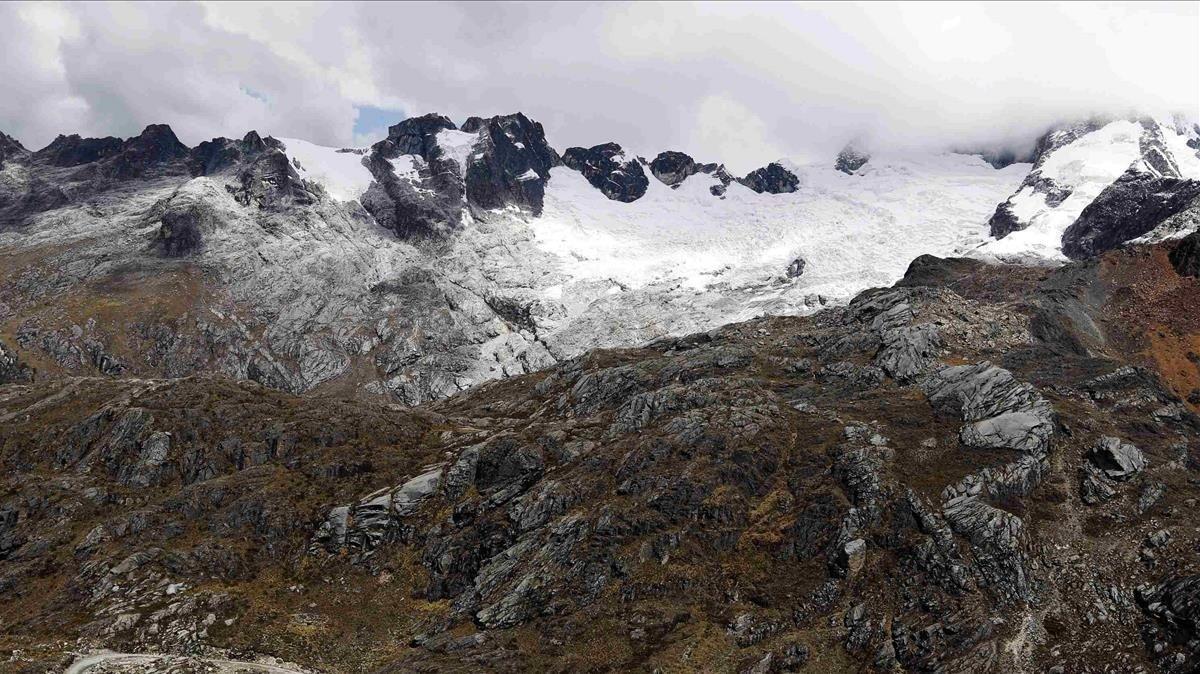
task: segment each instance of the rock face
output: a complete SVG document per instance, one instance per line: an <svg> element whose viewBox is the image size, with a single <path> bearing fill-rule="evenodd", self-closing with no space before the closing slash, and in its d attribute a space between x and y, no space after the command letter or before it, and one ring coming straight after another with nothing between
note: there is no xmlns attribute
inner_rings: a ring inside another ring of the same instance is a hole
<svg viewBox="0 0 1200 674"><path fill-rule="evenodd" d="M1151 231L1165 220L1193 204L1200 195L1200 181L1155 175L1150 173L1130 170L1109 186L1083 210L1078 219L1066 229L1062 241L1063 254L1073 259L1081 259L1099 254ZM1165 156L1157 150L1147 155L1167 168Z"/></svg>
<svg viewBox="0 0 1200 674"><path fill-rule="evenodd" d="M0 342L0 385L14 383L25 383L33 381L34 373L32 368L20 361L20 359Z"/></svg>
<svg viewBox="0 0 1200 674"><path fill-rule="evenodd" d="M851 175L866 165L871 156L861 150L853 144L849 144L838 153L835 164L835 168L839 171Z"/></svg>
<svg viewBox="0 0 1200 674"><path fill-rule="evenodd" d="M1057 234L1062 223L1071 223L1062 234L1061 251L1069 258L1082 259L1148 233L1164 221L1187 207L1196 197L1199 178L1190 167L1184 176L1167 135L1180 135L1180 129L1169 123L1146 118L1118 120L1089 120L1049 131L1038 142L1033 153L1033 167L1016 193L998 206L989 222L990 235L998 239L1036 224ZM1119 168L1121 160L1130 162L1122 173Z"/></svg>
<svg viewBox="0 0 1200 674"><path fill-rule="evenodd" d="M388 138L375 144L366 162L376 181L362 198L362 203L380 225L393 231L403 239L439 236L460 226L465 190L463 175L465 168L447 154L437 142L438 135L445 131L455 132L458 128L447 118L433 113L405 120L389 128Z"/></svg>
<svg viewBox="0 0 1200 674"><path fill-rule="evenodd" d="M638 158L626 158L621 146L615 143L607 143L589 148L574 147L569 148L563 153L562 160L566 166L581 173L593 187L597 188L610 199L623 202L632 202L644 195L648 186L648 180Z"/></svg>
<svg viewBox="0 0 1200 674"><path fill-rule="evenodd" d="M1169 259L1177 273L1182 276L1200 277L1200 230L1182 238L1169 254Z"/></svg>
<svg viewBox="0 0 1200 674"><path fill-rule="evenodd" d="M778 163L770 163L765 167L754 170L738 181L743 185L758 193L765 193L776 194L796 192L800 183L798 177Z"/></svg>
<svg viewBox="0 0 1200 674"><path fill-rule="evenodd" d="M728 172L723 165L714 163L698 163L685 153L673 151L665 151L656 156L648 165L655 178L674 189L679 187L686 178L699 173L707 174L712 176L720 183L710 186L710 193L719 197L724 196L727 186L736 180Z"/></svg>
<svg viewBox="0 0 1200 674"><path fill-rule="evenodd" d="M106 194L131 182L152 182L167 179L178 180L188 175L189 149L179 142L169 126L162 124L149 125L139 136L124 140L113 138L94 139L60 135L46 147L33 153L18 153L10 143L5 154L21 161L14 180L0 181L0 229L23 225L33 215Z"/></svg>
<svg viewBox="0 0 1200 674"><path fill-rule="evenodd" d="M307 206L316 203L318 199L311 186L304 182L285 153L279 149L268 148L241 167L236 176L237 184L229 189L234 199L243 205L265 210L279 211L292 206Z"/></svg>
<svg viewBox="0 0 1200 674"><path fill-rule="evenodd" d="M249 162L270 149L284 150L284 146L274 138L262 139L256 131L250 131L239 141L226 138L215 138L210 141L204 141L191 150L188 162L189 168L193 176L212 176Z"/></svg>
<svg viewBox="0 0 1200 674"><path fill-rule="evenodd" d="M542 126L520 113L487 118L471 117L460 130L447 117L431 114L406 120L389 128L388 138L375 144L364 161L375 180L361 199L363 206L382 225L404 239L443 238L460 228L466 213L478 220L486 220L490 211L511 206L536 216L542 212L544 188L551 168L560 164L557 153L547 144Z"/></svg>
<svg viewBox="0 0 1200 674"><path fill-rule="evenodd" d="M465 170L466 198L472 208L478 211L494 209L515 205L535 215L540 215L543 205L544 186L550 175L550 169L561 164L557 154L548 144L541 124L530 120L523 113L499 116L485 120L477 117L469 118L462 127L463 132L480 134L480 141L475 145L476 157Z"/></svg>

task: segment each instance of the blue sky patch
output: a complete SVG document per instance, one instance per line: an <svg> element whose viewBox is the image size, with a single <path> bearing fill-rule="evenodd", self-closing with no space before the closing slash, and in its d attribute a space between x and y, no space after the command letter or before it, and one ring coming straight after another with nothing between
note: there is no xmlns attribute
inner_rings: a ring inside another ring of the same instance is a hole
<svg viewBox="0 0 1200 674"><path fill-rule="evenodd" d="M364 105L355 107L358 114L353 128L353 132L356 139L365 139L375 141L381 140L386 137L387 127L402 121L406 116L402 110L386 109Z"/></svg>

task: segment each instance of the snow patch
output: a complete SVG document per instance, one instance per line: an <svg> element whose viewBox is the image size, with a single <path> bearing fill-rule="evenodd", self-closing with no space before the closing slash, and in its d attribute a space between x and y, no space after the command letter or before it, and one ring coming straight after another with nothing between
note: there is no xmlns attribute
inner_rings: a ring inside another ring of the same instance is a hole
<svg viewBox="0 0 1200 674"><path fill-rule="evenodd" d="M369 170L363 165L364 155L353 152L341 152L334 148L319 146L302 140L289 138L279 138L286 148L286 154L299 162L298 172L302 178L321 184L329 195L340 201L355 201L367 190L373 179Z"/></svg>
<svg viewBox="0 0 1200 674"><path fill-rule="evenodd" d="M851 180L824 163L804 166L785 164L801 178L802 188L792 194L757 194L737 183L729 184L725 200L713 196L708 189L719 182L709 174L693 174L674 189L650 179L646 195L630 204L609 200L578 173L562 167L552 168L542 216L529 222L539 246L563 260L562 270L575 280L608 279L630 288L672 283L695 292L715 287L759 288L758 293L785 292L771 287L776 282L832 297L847 297L866 287L890 284L900 278L911 260L919 254L960 255L986 241L986 222L997 204L1014 191L1028 170L1028 163L995 170L977 156L942 154L924 157L873 157L871 170ZM802 255L808 263L804 276L788 283L782 280L789 262Z"/></svg>
<svg viewBox="0 0 1200 674"><path fill-rule="evenodd" d="M460 174L464 175L475 145L479 139L479 134L449 129L445 129L439 132L436 137L436 142L448 158L456 162L460 170Z"/></svg>

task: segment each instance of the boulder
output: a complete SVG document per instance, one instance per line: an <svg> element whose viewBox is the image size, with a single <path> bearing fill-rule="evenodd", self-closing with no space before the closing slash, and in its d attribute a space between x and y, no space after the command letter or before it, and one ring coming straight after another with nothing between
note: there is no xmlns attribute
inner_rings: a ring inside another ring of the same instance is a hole
<svg viewBox="0 0 1200 674"><path fill-rule="evenodd" d="M838 551L836 562L836 569L839 574L846 577L851 577L857 574L862 568L865 562L867 546L865 539L857 538L845 543Z"/></svg>
<svg viewBox="0 0 1200 674"><path fill-rule="evenodd" d="M852 175L865 165L869 161L870 155L860 150L853 144L847 144L840 152L837 157L835 164L837 170L847 174Z"/></svg>
<svg viewBox="0 0 1200 674"><path fill-rule="evenodd" d="M1127 480L1143 470L1147 464L1146 458L1138 448L1131 444L1122 442L1119 438L1104 436L1097 443L1089 453L1089 458L1107 477L1117 480Z"/></svg>
<svg viewBox="0 0 1200 674"><path fill-rule="evenodd" d="M929 323L923 323L918 325L897 327L883 331L881 335L883 345L875 359L875 364L884 370L892 378L902 381L909 381L916 377L929 371L933 366L937 355L943 345L941 335L936 325Z"/></svg>
<svg viewBox="0 0 1200 674"><path fill-rule="evenodd" d="M803 275L803 274L808 263L801 257L797 257L787 266L786 275L789 278L797 278Z"/></svg>

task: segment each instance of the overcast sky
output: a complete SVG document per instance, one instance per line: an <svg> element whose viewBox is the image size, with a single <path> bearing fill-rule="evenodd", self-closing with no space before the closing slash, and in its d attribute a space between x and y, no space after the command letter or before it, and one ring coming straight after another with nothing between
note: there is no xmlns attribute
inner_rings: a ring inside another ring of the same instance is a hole
<svg viewBox="0 0 1200 674"><path fill-rule="evenodd" d="M0 129L36 149L60 133L130 136L150 123L167 122L189 146L217 135L239 136L249 129L336 146L364 145L386 136L386 126L408 116L438 110L459 123L468 116L522 111L543 123L555 148L615 141L644 154L673 148L744 171L781 156L814 160L857 136L877 148L960 146L1026 142L1054 120L1098 113L1177 112L1200 118L1200 4L779 4L402 4L55 4L0 3Z"/></svg>

